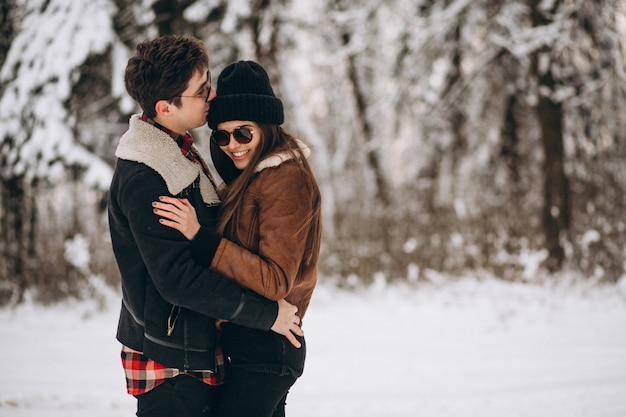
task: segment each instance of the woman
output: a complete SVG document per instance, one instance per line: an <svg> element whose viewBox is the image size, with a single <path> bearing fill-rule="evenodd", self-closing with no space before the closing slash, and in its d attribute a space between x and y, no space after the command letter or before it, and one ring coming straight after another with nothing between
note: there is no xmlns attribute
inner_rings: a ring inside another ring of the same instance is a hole
<svg viewBox="0 0 626 417"><path fill-rule="evenodd" d="M272 300L284 299L297 306L300 319L304 317L315 285L321 237L320 192L307 159L309 148L280 127L284 120L282 102L275 96L266 71L253 61L240 61L225 68L218 78L216 97L211 103L208 124L213 131L211 141L213 162L226 184L220 188L222 203L218 232L223 236L210 262L211 269ZM297 336L300 348L296 348L280 335L242 327L231 323L223 323L221 341L224 353L229 359L227 379L217 415L225 417L250 416L283 416L287 392L303 371L306 350L303 336ZM191 241L195 257L202 262L211 233L200 227L193 209L186 201L165 197L155 204L155 212L163 217L161 223L179 230Z"/></svg>

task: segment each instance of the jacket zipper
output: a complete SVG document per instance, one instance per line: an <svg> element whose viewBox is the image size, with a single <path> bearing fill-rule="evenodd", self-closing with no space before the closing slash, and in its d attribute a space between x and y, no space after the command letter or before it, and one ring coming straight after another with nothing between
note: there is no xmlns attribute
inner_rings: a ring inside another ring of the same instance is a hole
<svg viewBox="0 0 626 417"><path fill-rule="evenodd" d="M185 317L183 319L183 323L184 343L184 369L187 370L190 368L188 354L188 323Z"/></svg>

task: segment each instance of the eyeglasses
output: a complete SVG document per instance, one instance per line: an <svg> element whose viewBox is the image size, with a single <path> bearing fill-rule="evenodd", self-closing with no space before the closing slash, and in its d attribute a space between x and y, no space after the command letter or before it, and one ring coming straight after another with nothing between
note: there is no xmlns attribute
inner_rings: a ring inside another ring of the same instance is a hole
<svg viewBox="0 0 626 417"><path fill-rule="evenodd" d="M206 95L207 96L201 95L183 95L173 96L176 97L182 97L197 98L201 98L205 100L205 102L209 102L209 97L212 89L211 78L211 74L208 70L207 73L207 77L208 89Z"/></svg>
<svg viewBox="0 0 626 417"><path fill-rule="evenodd" d="M248 128L244 126L240 126L242 127L235 128L232 133L225 130L219 130L213 131L211 135L211 139L219 146L226 146L230 143L230 139L231 135L240 144L246 144L251 142L253 138L253 131Z"/></svg>

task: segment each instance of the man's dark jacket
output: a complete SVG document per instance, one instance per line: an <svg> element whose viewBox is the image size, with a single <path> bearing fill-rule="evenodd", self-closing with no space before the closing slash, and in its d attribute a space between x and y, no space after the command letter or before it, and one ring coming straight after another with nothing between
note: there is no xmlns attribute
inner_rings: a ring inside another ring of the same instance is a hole
<svg viewBox="0 0 626 417"><path fill-rule="evenodd" d="M118 159L110 189L108 211L112 245L121 275L123 298L117 333L118 340L123 344L166 366L182 369L215 369L214 352L216 340L216 330L213 318L225 319L247 327L269 330L277 316L277 304L259 296L210 271L193 260L189 242L177 230L161 225L150 204L164 194L188 198L195 208L200 222L204 225L216 224L219 200L213 186L198 165L185 157L174 140L161 130L132 115L129 129L122 137L116 151ZM215 251L218 243L216 239L210 251ZM168 336L168 327L173 329Z"/></svg>

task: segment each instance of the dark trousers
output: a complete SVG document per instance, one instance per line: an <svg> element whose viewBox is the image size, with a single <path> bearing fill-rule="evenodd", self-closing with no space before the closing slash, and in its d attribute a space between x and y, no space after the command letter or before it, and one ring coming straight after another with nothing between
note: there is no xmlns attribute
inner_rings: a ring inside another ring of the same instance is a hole
<svg viewBox="0 0 626 417"><path fill-rule="evenodd" d="M223 386L216 387L208 385L195 378L185 375L180 375L176 377L169 379L162 384L144 394L137 396L137 411L136 415L139 417L210 417L214 414L217 401Z"/></svg>
<svg viewBox="0 0 626 417"><path fill-rule="evenodd" d="M297 378L290 374L282 376L275 374L250 371L242 368L230 366L228 370L226 381L219 395L217 412L216 417L284 417L286 397L289 389L295 382Z"/></svg>

